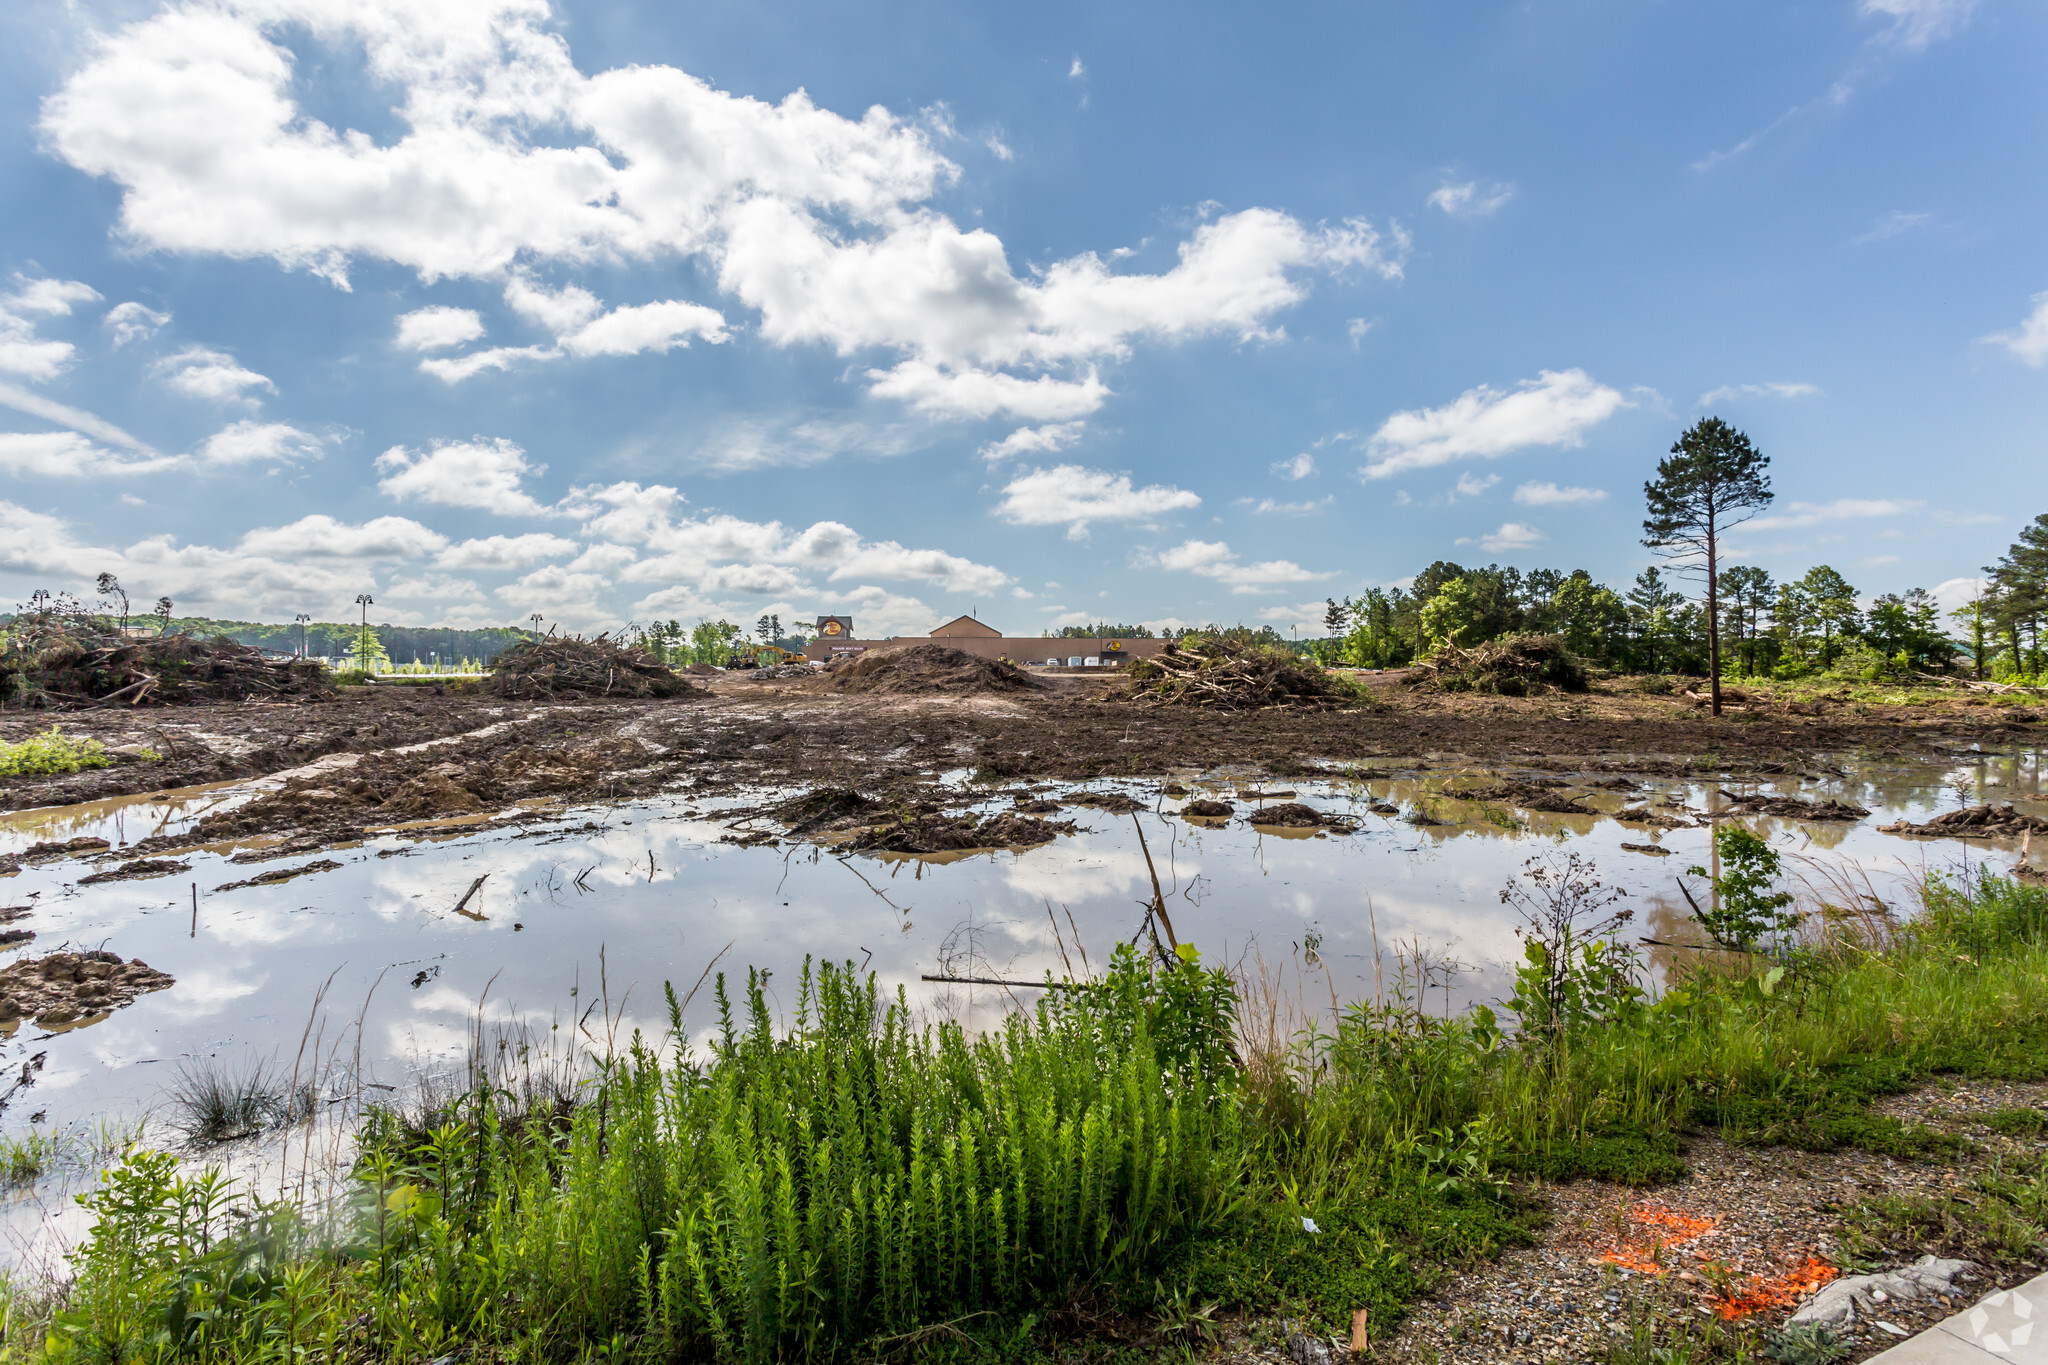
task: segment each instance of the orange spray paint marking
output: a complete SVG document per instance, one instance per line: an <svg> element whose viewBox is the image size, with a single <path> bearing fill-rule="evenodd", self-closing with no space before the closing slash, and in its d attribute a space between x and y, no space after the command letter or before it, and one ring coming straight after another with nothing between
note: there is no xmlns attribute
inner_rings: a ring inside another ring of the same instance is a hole
<svg viewBox="0 0 2048 1365"><path fill-rule="evenodd" d="M1714 1230L1718 1225L1718 1218L1701 1218L1679 1213L1666 1208L1648 1206L1631 1211L1630 1217L1647 1231L1647 1235L1620 1239L1614 1247L1601 1256L1601 1260L1645 1274L1659 1275L1665 1272L1660 1260L1664 1251L1686 1244Z"/></svg>
<svg viewBox="0 0 2048 1365"><path fill-rule="evenodd" d="M1734 1320L1765 1309L1793 1304L1837 1278L1839 1270L1816 1257L1808 1256L1801 1265L1780 1276L1752 1276L1743 1291L1718 1300L1712 1305L1722 1319Z"/></svg>

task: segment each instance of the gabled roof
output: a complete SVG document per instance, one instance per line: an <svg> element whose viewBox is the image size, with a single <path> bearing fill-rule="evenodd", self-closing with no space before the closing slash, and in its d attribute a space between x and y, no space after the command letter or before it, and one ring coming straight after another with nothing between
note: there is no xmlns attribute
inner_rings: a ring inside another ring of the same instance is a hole
<svg viewBox="0 0 2048 1365"><path fill-rule="evenodd" d="M987 638L1001 638L1001 632L979 621L970 615L962 615L930 632L931 638L939 638L951 635L958 636L973 636Z"/></svg>

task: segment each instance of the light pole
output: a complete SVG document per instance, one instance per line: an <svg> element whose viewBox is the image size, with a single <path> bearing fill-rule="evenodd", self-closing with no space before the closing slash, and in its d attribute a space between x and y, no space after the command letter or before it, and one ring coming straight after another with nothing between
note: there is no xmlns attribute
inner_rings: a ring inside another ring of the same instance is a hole
<svg viewBox="0 0 2048 1365"><path fill-rule="evenodd" d="M362 610L362 625L357 644L357 668L367 673L366 646L368 636L367 619L367 607L375 603L373 597L367 593L360 593L355 600Z"/></svg>
<svg viewBox="0 0 2048 1365"><path fill-rule="evenodd" d="M538 637L539 631L539 626L543 618L541 613L535 612L529 618L533 625L534 634Z"/></svg>
<svg viewBox="0 0 2048 1365"><path fill-rule="evenodd" d="M294 618L300 629L302 638L300 658L306 657L309 653L309 639L308 624L310 620L310 615L305 613L297 613Z"/></svg>

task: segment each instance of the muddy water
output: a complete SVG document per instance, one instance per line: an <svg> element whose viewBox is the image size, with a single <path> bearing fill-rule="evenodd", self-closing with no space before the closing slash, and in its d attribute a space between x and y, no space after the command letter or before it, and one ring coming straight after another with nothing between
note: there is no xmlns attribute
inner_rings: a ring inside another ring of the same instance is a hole
<svg viewBox="0 0 2048 1365"><path fill-rule="evenodd" d="M228 863L235 844L183 855L192 871L166 878L78 887L89 864L69 860L0 879L0 906L30 905L35 941L9 954L103 947L175 975L177 985L61 1035L23 1021L0 1052L0 1079L39 1052L44 1064L0 1114L0 1132L150 1111L181 1058L263 1056L291 1065L311 1020L331 1045L361 1018L361 1074L389 1085L460 1052L481 1000L488 1018L665 1031L664 981L684 991L723 950L722 967L768 969L770 999L788 1008L805 954L863 963L934 1011L986 1022L1012 998L1002 988L930 985L925 973L1031 978L1065 970L1054 930L1096 962L1138 927L1151 889L1140 825L1179 935L1213 959L1287 961L1313 941L1333 978L1315 991L1357 998L1394 984L1397 946L1419 952L1430 969L1433 1009L1497 995L1516 920L1497 894L1528 858L1577 851L1630 893L1642 930L1663 940L1687 936L1673 879L1708 856L1708 827L1650 831L1602 816L1530 813L1457 796L1503 771L1429 756L1331 780L1290 783L1299 801L1361 821L1357 833L1324 835L1174 819L1153 781L1110 784L1147 804L1136 817L1070 805L1082 831L1036 849L928 859L844 856L809 842L745 848L722 842L717 809L679 796L620 806L526 810L517 829L426 825L378 835L361 845L251 866ZM2010 800L2048 816L2048 767L2040 753L1963 753L1942 764L1840 754L1771 783L1713 784L1636 777L1643 790L1623 794L1574 785L1600 810L1676 800L1698 817L1723 806L1716 788L1846 800L1873 812L1855 825L1752 819L1814 887L1855 872L1887 900L1901 877L1925 867L2012 860L2013 848L1900 838L1876 827L1981 800ZM0 853L86 834L122 844L178 830L247 794L231 786L0 816ZM326 856L341 867L281 884L215 892L221 884ZM1181 778L1195 793L1230 800L1248 784L1214 774ZM687 1011L693 1034L713 1019L708 990ZM1670 857L1622 849L1624 843L1662 847ZM457 903L479 875L485 882L458 914Z"/></svg>

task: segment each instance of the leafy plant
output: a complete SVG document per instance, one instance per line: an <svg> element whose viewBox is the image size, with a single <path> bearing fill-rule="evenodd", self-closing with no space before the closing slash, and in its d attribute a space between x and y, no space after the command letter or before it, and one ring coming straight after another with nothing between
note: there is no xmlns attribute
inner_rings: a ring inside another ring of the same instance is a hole
<svg viewBox="0 0 2048 1365"><path fill-rule="evenodd" d="M15 743L0 742L0 777L58 774L109 766L110 761L102 744L88 737L66 736L54 724L48 731Z"/></svg>
<svg viewBox="0 0 2048 1365"><path fill-rule="evenodd" d="M1710 877L1714 890L1713 902L1705 908L1694 904L1696 921L1716 944L1733 950L1754 951L1763 938L1788 934L1798 926L1798 915L1790 910L1795 898L1788 892L1774 889L1782 873L1780 856L1764 839L1739 824L1723 823L1716 831L1715 842L1722 870L1716 877L1697 864L1687 870L1694 876Z"/></svg>
<svg viewBox="0 0 2048 1365"><path fill-rule="evenodd" d="M1572 851L1562 858L1539 856L1526 861L1521 876L1505 885L1500 894L1501 902L1516 909L1524 923L1516 930L1523 944L1523 961L1516 967L1515 992L1506 1004L1519 1018L1524 1043L1552 1047L1567 1033L1590 1025L1619 1021L1639 1007L1643 992L1637 981L1639 968L1634 953L1614 938L1633 917L1633 911L1611 909L1627 892L1599 881L1595 864Z"/></svg>

